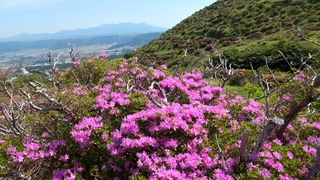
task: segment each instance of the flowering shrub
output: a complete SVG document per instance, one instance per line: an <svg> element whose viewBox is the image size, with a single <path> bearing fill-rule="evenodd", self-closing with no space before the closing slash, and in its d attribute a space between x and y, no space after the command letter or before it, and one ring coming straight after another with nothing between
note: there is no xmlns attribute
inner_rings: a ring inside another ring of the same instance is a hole
<svg viewBox="0 0 320 180"><path fill-rule="evenodd" d="M250 149L254 147L260 131L262 131L269 120L264 110L265 106L261 102L251 99L246 99L240 96L228 97L224 94L222 88L213 86L196 71L179 76L167 75L166 66L162 66L158 69L150 68L146 69L137 64L134 60L124 61L115 68L108 71L99 80L95 79L89 85L81 86L85 79L78 79L79 83L69 88L66 96L78 100L69 102L69 108L74 108L75 117L64 114L38 112L33 118L42 118L46 120L42 122L48 130L43 132L31 132L32 136L26 134L22 142L8 138L1 146L6 151L11 167L19 167L23 170L22 174L34 173L34 169L30 167L30 163L42 165L35 173L40 179L49 175L37 172L50 172L53 179L99 178L134 179L144 178L153 179L268 179L276 178L281 179L297 179L303 177L307 172L313 161L317 156L317 146L320 140L320 125L317 121L320 114L309 117L302 114L296 120L291 122L280 139L274 131L263 141L263 145L259 153L251 153ZM274 116L283 117L290 109L290 105L298 101L300 97L295 96L298 89L288 91L284 91L275 98L275 102L285 102L276 109L270 108ZM99 58L92 58L74 67L80 72L95 63L99 63L106 54L102 54ZM302 87L309 81L305 75L300 74L292 80L296 87ZM246 150L247 158L242 157L242 135L245 130L249 135ZM80 112L75 111L77 107L88 107L84 111Z"/></svg>
<svg viewBox="0 0 320 180"><path fill-rule="evenodd" d="M32 137L26 137L24 140L23 144L24 148L22 151L16 151L18 150L14 147L8 147L6 152L11 158L13 162L17 163L21 163L25 161L36 161L40 159L48 158L49 157L53 157L57 155L57 149L66 145L65 141L61 140L55 140L50 142L46 142L38 143L33 140Z"/></svg>

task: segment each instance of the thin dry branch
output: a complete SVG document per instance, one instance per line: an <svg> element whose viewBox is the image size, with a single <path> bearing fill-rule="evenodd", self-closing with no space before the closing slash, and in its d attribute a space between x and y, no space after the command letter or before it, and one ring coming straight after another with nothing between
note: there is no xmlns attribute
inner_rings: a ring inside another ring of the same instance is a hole
<svg viewBox="0 0 320 180"><path fill-rule="evenodd" d="M301 30L299 26L297 29L299 37L306 41L310 42L319 46L320 46L320 43L316 41L311 40L306 37L303 30L302 29Z"/></svg>
<svg viewBox="0 0 320 180"><path fill-rule="evenodd" d="M246 129L242 134L241 138L240 149L239 147L240 155L240 161L243 162L244 162L248 161L248 157L247 146L250 134L249 133Z"/></svg>
<svg viewBox="0 0 320 180"><path fill-rule="evenodd" d="M234 73L234 69L232 68L232 64L228 62L228 60L222 55L220 54L218 55L219 59L219 63L215 64L214 64L213 60L209 58L208 62L208 66L207 68L209 73L213 73L214 78L217 80L222 80L221 84L220 82L219 85L220 87L224 87L229 80L233 77Z"/></svg>

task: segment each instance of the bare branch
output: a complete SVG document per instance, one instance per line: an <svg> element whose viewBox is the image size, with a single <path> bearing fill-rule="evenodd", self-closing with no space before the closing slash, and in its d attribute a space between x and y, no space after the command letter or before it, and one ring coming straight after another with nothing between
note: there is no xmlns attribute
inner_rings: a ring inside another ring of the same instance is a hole
<svg viewBox="0 0 320 180"><path fill-rule="evenodd" d="M151 84L150 88L148 89L153 89L156 84L157 89L160 91L161 95L167 105L168 102L167 97L165 92L157 82L153 81Z"/></svg>
<svg viewBox="0 0 320 180"><path fill-rule="evenodd" d="M246 129L242 134L241 138L240 149L239 147L240 155L240 160L241 162L245 162L249 160L248 159L247 146L250 134L249 133Z"/></svg>
<svg viewBox="0 0 320 180"><path fill-rule="evenodd" d="M300 30L300 27L297 28L298 34L303 40L310 42L319 46L320 46L320 43L309 39L305 36L304 32L301 28Z"/></svg>
<svg viewBox="0 0 320 180"><path fill-rule="evenodd" d="M257 141L256 140L255 145L252 151L251 150L251 154L254 154L255 155L259 153L261 149L263 144L271 132L273 131L277 124L274 122L270 120L269 120L267 124L268 125L265 125L263 129L259 135Z"/></svg>
<svg viewBox="0 0 320 180"><path fill-rule="evenodd" d="M293 67L292 64L288 61L287 57L284 55L282 51L278 50L278 51L281 55L285 61L286 61L292 71Z"/></svg>
<svg viewBox="0 0 320 180"><path fill-rule="evenodd" d="M232 68L232 64L228 62L228 61L222 54L218 54L219 59L219 63L215 64L214 64L212 59L210 58L209 57L208 64L208 71L210 74L213 73L213 77L217 80L221 80L223 82L219 83L220 88L221 87L224 87L229 80L231 79L234 74L234 69Z"/></svg>
<svg viewBox="0 0 320 180"><path fill-rule="evenodd" d="M222 149L221 149L218 137L217 133L214 134L216 142L216 143L222 158L222 163L225 170L227 170L228 169L226 165L224 155L222 154L224 154Z"/></svg>

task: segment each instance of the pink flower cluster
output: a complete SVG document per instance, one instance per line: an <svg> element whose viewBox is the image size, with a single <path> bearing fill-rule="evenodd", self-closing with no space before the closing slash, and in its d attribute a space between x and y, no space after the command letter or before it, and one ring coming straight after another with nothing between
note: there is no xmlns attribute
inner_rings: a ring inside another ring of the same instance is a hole
<svg viewBox="0 0 320 180"><path fill-rule="evenodd" d="M95 107L98 109L107 110L111 110L109 111L113 114L119 114L120 112L120 111L115 109L117 105L118 106L124 106L129 104L130 102L128 95L122 92L111 92L111 87L110 85L106 85L101 88L99 88L99 95L95 98L97 99L97 103Z"/></svg>
<svg viewBox="0 0 320 180"><path fill-rule="evenodd" d="M320 123L318 122L313 122L311 125L312 127L320 131Z"/></svg>
<svg viewBox="0 0 320 180"><path fill-rule="evenodd" d="M316 156L316 149L310 146L306 145L303 147L303 151L310 154L311 155L315 158Z"/></svg>
<svg viewBox="0 0 320 180"><path fill-rule="evenodd" d="M281 161L282 157L280 153L278 152L274 152L272 153L268 151L264 151L260 153L259 156L264 158L263 160L264 164L268 167L270 167L278 171L278 172L282 172L284 169L284 168L280 161Z"/></svg>
<svg viewBox="0 0 320 180"><path fill-rule="evenodd" d="M304 73L302 72L301 72L293 78L295 79L293 80L301 82L303 84L307 83L306 82L306 77Z"/></svg>
<svg viewBox="0 0 320 180"><path fill-rule="evenodd" d="M78 60L74 60L76 61L72 61L72 63L74 66L78 66L82 63Z"/></svg>
<svg viewBox="0 0 320 180"><path fill-rule="evenodd" d="M78 124L74 126L71 132L71 135L73 139L81 145L81 147L88 147L90 144L90 139L92 132L96 131L102 128L103 127L102 118L102 117L98 116L100 117L95 117L85 118Z"/></svg>
<svg viewBox="0 0 320 180"><path fill-rule="evenodd" d="M149 101L148 109L140 111L125 117L122 122L120 128L112 133L112 140L107 149L112 156L116 159L121 158L122 162L110 161L109 165L114 173L129 172L137 172L150 174L150 179L165 179L169 178L188 179L206 177L206 172L221 162L218 157L214 158L211 155L212 149L203 145L208 137L208 132L205 127L208 123L206 115L210 114L218 119L230 116L226 108L228 103L221 94L222 88L208 85L207 81L202 79L201 73L186 73L180 77L172 76L166 77L165 73L159 70L151 69L151 78L148 73L138 68L126 69L127 64L123 64L120 71L130 73L130 77L136 82L132 84L131 92L135 92L139 91L144 95L150 94L152 98L156 99L164 105L161 109ZM114 83L118 81L118 72L114 71L108 73L104 80L109 83ZM111 89L112 85L108 84L102 88L101 92L105 94ZM127 88L122 88L123 95L121 100L125 100L124 96L127 92ZM171 93L178 93L175 95L165 97L162 95ZM218 176L230 177L222 171ZM145 78L150 82L156 82L159 86L154 83L146 84ZM102 102L100 97L97 97L98 105ZM97 108L105 109L101 105ZM122 87L130 86L129 83ZM217 100L222 103L217 105ZM136 164L133 159L137 158ZM122 164L123 161L128 163ZM124 73L121 77L125 77Z"/></svg>
<svg viewBox="0 0 320 180"><path fill-rule="evenodd" d="M17 163L21 163L25 161L26 160L35 161L51 157L55 157L57 155L57 151L59 147L62 147L66 145L65 141L61 140L55 140L47 142L39 142L35 141L32 137L28 136L27 136L24 141L23 146L24 147L22 151L18 151L16 147L11 146L7 148L6 152L11 158L13 162Z"/></svg>
<svg viewBox="0 0 320 180"><path fill-rule="evenodd" d="M79 87L75 87L72 92L73 94L83 96L87 95L88 91L86 88Z"/></svg>
<svg viewBox="0 0 320 180"><path fill-rule="evenodd" d="M235 177L246 177L247 173L254 173L264 179L276 178L281 179L293 179L288 169L288 164L298 164L300 176L307 171L308 161L301 158L296 149L303 150L307 155L303 157L315 157L316 151L313 144L319 144L319 134L315 133L302 140L291 138L290 133L294 133L298 128L307 128L317 132L320 128L320 123L309 121L303 117L299 117L295 123L290 123L283 139L276 139L273 133L264 143L262 151L257 154L249 155L249 162L240 162L239 151L241 134L244 129L251 128L250 142L260 130L265 123L264 105L252 99L247 100L240 96L229 98L222 93L222 88L210 85L199 72L195 71L177 76L165 74L166 66L162 66L158 69L152 68L144 69L137 64L124 61L117 69L106 73L99 85L87 89L76 87L71 90L75 94L90 97L95 94L94 98L96 102L90 113L92 117L82 117L80 122L75 123L70 121L70 128L67 133L66 142L58 140L46 141L51 137L46 133L42 135L42 140L37 141L28 136L23 143L23 151L18 151L16 147L9 147L6 151L14 163L22 163L28 160L34 161L47 158L53 159L56 164L53 179L59 180L64 179L88 178L92 175L105 175L109 178L122 179L131 178L136 175L141 175L149 179L212 179L231 180ZM300 74L294 79L304 83L305 76ZM280 97L287 102L291 101L291 97ZM63 151L57 151L61 147L65 147ZM242 166L246 172L241 172ZM239 171L245 175L238 175ZM138 108L135 102L139 101ZM76 147L79 151L73 152Z"/></svg>
<svg viewBox="0 0 320 180"><path fill-rule="evenodd" d="M53 172L53 176L52 179L55 180L75 180L77 176L77 174L79 174L84 171L84 168L80 166L81 165L77 162L73 162L72 167L70 168L57 170Z"/></svg>
<svg viewBox="0 0 320 180"><path fill-rule="evenodd" d="M108 52L104 51L103 51L99 54L99 58L104 59L106 59L108 56Z"/></svg>
<svg viewBox="0 0 320 180"><path fill-rule="evenodd" d="M132 165L132 171L136 168L140 170L146 171L152 175L150 176L156 178L170 177L174 178L177 177L192 178L204 176L205 172L218 163L210 157L211 148L203 146L203 142L207 135L207 131L203 126L208 123L204 116L205 109L201 110L197 105L181 105L175 103L164 108L156 108L139 112L135 114L127 116L122 122L120 130L113 132L112 141L108 146L108 150L113 156L127 159L127 161L131 161L130 157L136 156L138 160L136 165ZM182 148L184 145L187 149L182 152L177 150ZM183 176L180 172L184 172Z"/></svg>

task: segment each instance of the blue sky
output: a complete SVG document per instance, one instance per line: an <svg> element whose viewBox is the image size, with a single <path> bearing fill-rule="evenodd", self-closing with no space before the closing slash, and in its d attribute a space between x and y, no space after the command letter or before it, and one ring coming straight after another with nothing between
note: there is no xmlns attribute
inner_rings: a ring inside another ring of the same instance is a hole
<svg viewBox="0 0 320 180"><path fill-rule="evenodd" d="M54 32L65 29L71 29L93 27L109 23L132 22L140 23L143 22L153 25L170 28L193 13L214 2L216 0L0 0L0 37L12 36L21 33L31 33Z"/></svg>

